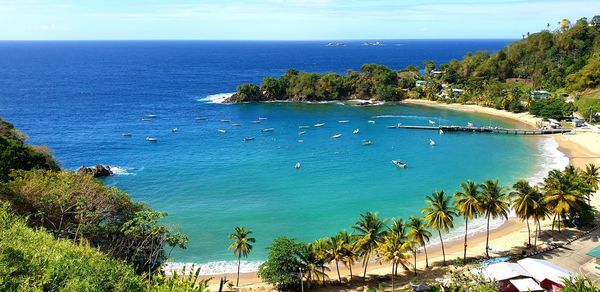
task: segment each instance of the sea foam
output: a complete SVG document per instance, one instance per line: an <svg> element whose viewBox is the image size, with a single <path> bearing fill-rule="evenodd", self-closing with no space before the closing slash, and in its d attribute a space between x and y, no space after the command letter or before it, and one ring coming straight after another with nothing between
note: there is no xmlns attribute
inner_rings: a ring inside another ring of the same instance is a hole
<svg viewBox="0 0 600 292"><path fill-rule="evenodd" d="M231 93L221 93L209 95L198 99L198 101L200 101L208 103L224 103L226 99L230 98L235 92Z"/></svg>
<svg viewBox="0 0 600 292"><path fill-rule="evenodd" d="M231 273L237 273L237 269L238 265L237 261L216 261L202 264L192 263L182 263L178 262L166 263L163 269L166 275L171 275L175 273L182 274L185 268L186 273L195 273L196 270L200 269L200 275L215 275ZM262 261L240 261L240 273L256 272L258 268Z"/></svg>

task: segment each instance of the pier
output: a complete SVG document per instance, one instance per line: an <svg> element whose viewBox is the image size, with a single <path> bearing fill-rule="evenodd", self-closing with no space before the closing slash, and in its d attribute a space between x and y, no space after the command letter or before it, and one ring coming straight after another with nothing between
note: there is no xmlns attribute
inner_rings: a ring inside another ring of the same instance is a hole
<svg viewBox="0 0 600 292"><path fill-rule="evenodd" d="M409 129L422 130L434 130L438 131L441 130L445 132L469 132L492 133L510 134L519 135L540 135L559 134L568 133L572 131L571 129L515 129L496 127L486 127L452 126L419 126L405 125L401 125L397 128Z"/></svg>

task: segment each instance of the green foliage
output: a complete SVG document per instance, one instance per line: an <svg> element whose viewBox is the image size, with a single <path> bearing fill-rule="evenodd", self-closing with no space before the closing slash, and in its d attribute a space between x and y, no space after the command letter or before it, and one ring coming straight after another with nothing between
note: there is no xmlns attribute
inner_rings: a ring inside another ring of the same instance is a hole
<svg viewBox="0 0 600 292"><path fill-rule="evenodd" d="M6 183L0 192L0 199L11 202L15 213L28 217L32 226L43 227L59 238L69 239L75 242L84 241L117 258L133 264L139 272L153 272L167 256L164 251L165 245L185 247L187 240L182 234L172 233L158 221L167 214L156 212L141 204L133 203L127 194L116 188L109 188L90 176L81 176L74 173L39 170L32 171L20 171L13 173L13 180Z"/></svg>
<svg viewBox="0 0 600 292"><path fill-rule="evenodd" d="M544 118L562 119L560 118L571 116L575 109L573 103L567 103L564 99L556 97L558 98L551 98L535 101L531 104L530 111L531 114Z"/></svg>
<svg viewBox="0 0 600 292"><path fill-rule="evenodd" d="M296 256L300 252L302 245L289 238L279 237L273 240L268 250L269 251L267 260L259 266L258 276L266 282L276 286L281 290L286 290L292 288L297 288L300 284L299 270L302 265L301 264Z"/></svg>
<svg viewBox="0 0 600 292"><path fill-rule="evenodd" d="M17 170L46 169L51 170L58 170L59 168L56 162L44 147L35 147L24 144L25 136L14 128L12 124L6 122L0 119L0 182L9 180L10 171Z"/></svg>
<svg viewBox="0 0 600 292"><path fill-rule="evenodd" d="M599 292L600 288L595 285L594 284L589 277L585 276L580 276L573 278L565 278L563 281L564 286L562 290L564 292Z"/></svg>
<svg viewBox="0 0 600 292"><path fill-rule="evenodd" d="M246 84L242 84L237 87L237 95L240 102L248 102L257 101L261 98L262 94L259 87L253 84L248 83Z"/></svg>

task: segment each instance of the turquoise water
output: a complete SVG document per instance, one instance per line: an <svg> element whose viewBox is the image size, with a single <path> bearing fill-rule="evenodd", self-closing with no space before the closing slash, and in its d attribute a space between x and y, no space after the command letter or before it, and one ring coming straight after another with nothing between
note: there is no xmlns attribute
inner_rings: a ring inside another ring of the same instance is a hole
<svg viewBox="0 0 600 292"><path fill-rule="evenodd" d="M269 104L206 105L207 121L196 121L174 133L166 131L172 123L163 115L143 127L163 129L156 144L147 143L134 133L134 138L114 137L123 147L135 149L136 161L130 158L127 167L130 175L120 175L107 179L107 183L116 185L157 209L169 212L169 223L189 236L190 242L187 250L176 251L173 261L203 263L232 260L231 252L226 249L229 242L227 236L235 226L242 224L254 231L257 243L248 261L259 261L265 258L267 246L275 236L287 236L303 241L310 241L351 227L360 213L367 211L377 211L384 217L418 215L425 196L436 190L454 191L460 182L470 179L478 181L496 177L506 184L533 172L532 161L538 160L539 146L536 140L520 136L465 133L448 133L441 135L436 131L389 129L385 126L398 124L425 125L431 120L447 125L466 125L468 121L477 125L512 126L504 122L466 113L416 106L391 105L372 107L357 107L335 104L309 104L273 103ZM410 165L408 169L399 169L390 163L390 159L401 159ZM305 134L299 137L299 126L325 123L324 127L307 129ZM372 146L361 146L363 138L374 142ZM259 117L268 118L259 124L249 123ZM245 136L255 136L255 141L243 142ZM242 126L233 126L220 119L228 119ZM262 128L274 128L274 132L262 133ZM296 162L301 162L301 170L293 169ZM429 138L436 141L436 147L429 146ZM330 137L339 133L344 136L335 140ZM357 127L361 131L356 136L352 133ZM227 133L219 133L217 129L225 129ZM212 269L222 268L222 262ZM338 123L347 119L350 123Z"/></svg>
<svg viewBox="0 0 600 292"><path fill-rule="evenodd" d="M600 245L599 245L588 252L587 255L597 258L600 258Z"/></svg>

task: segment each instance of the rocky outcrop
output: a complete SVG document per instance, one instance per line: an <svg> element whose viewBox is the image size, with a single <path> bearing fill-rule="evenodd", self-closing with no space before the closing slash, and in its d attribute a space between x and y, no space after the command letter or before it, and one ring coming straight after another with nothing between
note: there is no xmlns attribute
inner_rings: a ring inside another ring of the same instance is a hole
<svg viewBox="0 0 600 292"><path fill-rule="evenodd" d="M77 171L78 174L83 175L91 174L95 177L106 177L112 175L113 173L110 168L110 166L106 166L98 164L94 167L91 167L81 166Z"/></svg>

